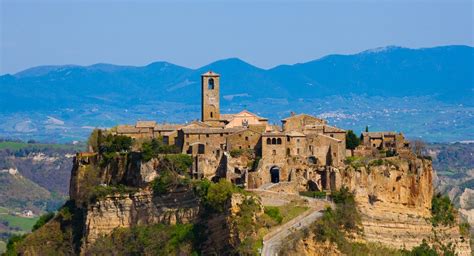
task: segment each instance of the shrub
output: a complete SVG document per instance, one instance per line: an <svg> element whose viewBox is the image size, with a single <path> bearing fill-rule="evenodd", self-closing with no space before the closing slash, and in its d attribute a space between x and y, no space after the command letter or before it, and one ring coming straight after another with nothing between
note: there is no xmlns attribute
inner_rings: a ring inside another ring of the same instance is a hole
<svg viewBox="0 0 474 256"><path fill-rule="evenodd" d="M209 187L205 199L205 203L208 208L213 211L219 212L223 212L225 208L227 201L231 198L232 194L238 190L238 188L230 182L224 179L220 179L218 183L212 183Z"/></svg>
<svg viewBox="0 0 474 256"><path fill-rule="evenodd" d="M264 210L265 215L266 214L278 223L281 223L283 219L283 218L280 212L279 208L270 206L266 206Z"/></svg>
<svg viewBox="0 0 474 256"><path fill-rule="evenodd" d="M384 164L384 160L382 159L378 159L371 161L369 164L369 166L380 166Z"/></svg>
<svg viewBox="0 0 474 256"><path fill-rule="evenodd" d="M43 214L34 225L32 229L33 232L41 227L54 217L54 213L50 212L49 213Z"/></svg>
<svg viewBox="0 0 474 256"><path fill-rule="evenodd" d="M459 224L459 227L460 233L462 236L469 237L470 233L470 224L468 222L464 222L464 223Z"/></svg>
<svg viewBox="0 0 474 256"><path fill-rule="evenodd" d="M418 246L411 249L413 250L409 251L404 250L403 254L409 256L437 256L439 255L435 249L431 247L427 244L426 240L423 239L422 244L421 244Z"/></svg>
<svg viewBox="0 0 474 256"><path fill-rule="evenodd" d="M167 145L163 144L161 139L159 139L153 138L152 140L148 141L142 143L141 147L141 151L142 161L146 162L159 155L160 154L176 154L180 152L178 148L174 145Z"/></svg>
<svg viewBox="0 0 474 256"><path fill-rule="evenodd" d="M9 256L14 256L19 255L18 249L18 245L26 238L26 235L14 235L9 238L6 248L8 250L2 255Z"/></svg>
<svg viewBox="0 0 474 256"><path fill-rule="evenodd" d="M236 158L236 157L240 157L244 152L244 150L242 149L232 149L230 152L231 157Z"/></svg>
<svg viewBox="0 0 474 256"><path fill-rule="evenodd" d="M443 196L438 192L432 199L432 209L431 207L432 216L431 221L434 226L438 226L440 224L446 226L452 226L455 222L456 211L448 196Z"/></svg>
<svg viewBox="0 0 474 256"><path fill-rule="evenodd" d="M90 201L95 201L99 199L102 199L109 195L118 194L122 195L129 194L137 192L136 188L126 186L122 184L117 184L119 185L99 185L94 187L90 196Z"/></svg>
<svg viewBox="0 0 474 256"><path fill-rule="evenodd" d="M326 198L326 192L324 191L302 191L298 193L302 196L303 196L315 198Z"/></svg>

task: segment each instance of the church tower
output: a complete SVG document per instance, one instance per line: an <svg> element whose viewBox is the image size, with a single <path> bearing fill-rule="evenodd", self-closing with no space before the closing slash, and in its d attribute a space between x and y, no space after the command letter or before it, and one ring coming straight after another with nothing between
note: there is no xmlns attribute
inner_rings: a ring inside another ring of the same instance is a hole
<svg viewBox="0 0 474 256"><path fill-rule="evenodd" d="M219 84L220 75L211 71L209 71L201 75L201 81L202 89L201 87L202 97L202 121L207 122L211 121L211 122L220 120L219 93L220 82Z"/></svg>

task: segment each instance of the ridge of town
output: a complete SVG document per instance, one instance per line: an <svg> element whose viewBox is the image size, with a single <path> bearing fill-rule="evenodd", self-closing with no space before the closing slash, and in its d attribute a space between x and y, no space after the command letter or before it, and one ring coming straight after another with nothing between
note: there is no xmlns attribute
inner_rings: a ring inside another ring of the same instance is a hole
<svg viewBox="0 0 474 256"><path fill-rule="evenodd" d="M354 149L346 149L346 130L329 125L327 121L307 114L294 114L282 120L282 126L268 124L268 119L245 110L235 114L220 113L220 75L211 71L201 74L201 120L185 124L159 124L154 121L137 121L135 125L120 125L111 130L113 134L126 136L136 139L158 139L165 145L174 145L181 153L191 155L193 159L191 171L192 177L214 179L225 178L237 185L247 188L257 188L265 184L303 179L309 188L320 191L337 189L340 185L341 179L338 169L344 166L344 160L351 156L368 156L385 152L402 155L411 155L410 146L401 133L391 132L363 132L361 136L361 145Z"/></svg>

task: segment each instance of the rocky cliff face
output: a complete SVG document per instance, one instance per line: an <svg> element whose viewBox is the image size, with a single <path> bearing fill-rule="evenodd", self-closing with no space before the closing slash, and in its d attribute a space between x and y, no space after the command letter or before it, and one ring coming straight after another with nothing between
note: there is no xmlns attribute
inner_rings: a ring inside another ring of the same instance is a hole
<svg viewBox="0 0 474 256"><path fill-rule="evenodd" d="M362 219L362 223L366 240L370 242L379 242L389 247L396 248L405 248L409 249L419 245L423 239L433 240L433 228L429 220L431 216L431 202L433 195L433 172L431 161L423 159L393 157L375 160L364 166L349 166L341 172L343 184L355 192L355 197ZM463 239L459 232L459 228L457 226L450 228L437 228L437 234L444 234L444 242L453 242L459 255L470 255L469 241Z"/></svg>
<svg viewBox="0 0 474 256"><path fill-rule="evenodd" d="M200 207L197 199L191 190L184 190L177 191L161 196L154 196L151 190L145 190L129 195L111 195L89 206L86 212L84 237L85 249L101 235L108 235L116 228L126 228L138 225L145 225L161 223L166 224L188 223L196 221L198 217Z"/></svg>

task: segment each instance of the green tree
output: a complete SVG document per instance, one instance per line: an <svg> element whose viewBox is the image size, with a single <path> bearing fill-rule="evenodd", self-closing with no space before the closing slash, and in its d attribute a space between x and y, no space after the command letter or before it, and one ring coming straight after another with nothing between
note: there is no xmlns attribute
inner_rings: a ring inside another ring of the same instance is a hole
<svg viewBox="0 0 474 256"><path fill-rule="evenodd" d="M451 202L448 196L443 196L439 193L437 193L432 199L432 209L431 207L432 216L431 220L433 225L436 226L440 224L444 225L445 226L450 226L454 224L455 222L456 211L454 206Z"/></svg>
<svg viewBox="0 0 474 256"><path fill-rule="evenodd" d="M360 144L360 140L355 134L352 130L348 130L346 134L346 148L349 149L353 150Z"/></svg>
<svg viewBox="0 0 474 256"><path fill-rule="evenodd" d="M101 141L100 138L102 135L102 134L101 130L96 128L96 129L93 130L88 139L87 144L87 148L88 150L92 150L92 152L99 152L100 144Z"/></svg>
<svg viewBox="0 0 474 256"><path fill-rule="evenodd" d="M34 225L32 229L32 231L34 231L38 229L44 225L50 220L54 217L54 213L50 212L49 213L43 214Z"/></svg>

